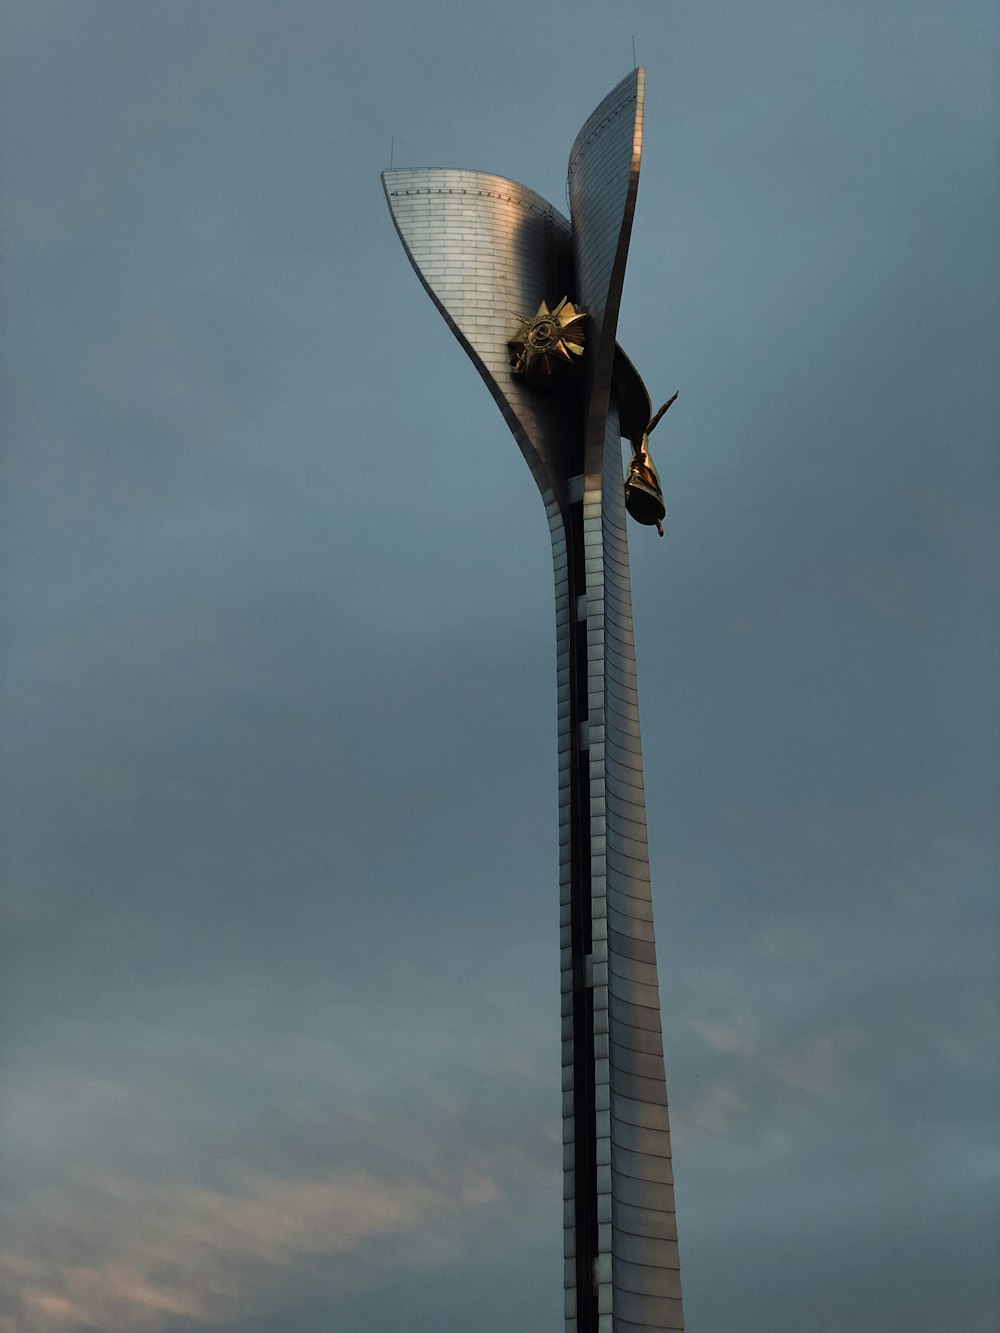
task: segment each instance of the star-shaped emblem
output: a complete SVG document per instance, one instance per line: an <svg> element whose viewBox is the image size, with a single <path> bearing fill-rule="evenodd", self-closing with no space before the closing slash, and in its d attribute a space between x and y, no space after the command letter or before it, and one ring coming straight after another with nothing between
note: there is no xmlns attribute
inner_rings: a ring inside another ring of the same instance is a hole
<svg viewBox="0 0 1000 1333"><path fill-rule="evenodd" d="M577 366L584 353L584 338L582 326L587 316L586 311L578 311L568 298L563 298L552 311L543 299L534 317L516 315L522 325L520 332L507 343L511 353L511 369L513 374L530 379L536 375L550 375L562 365Z"/></svg>

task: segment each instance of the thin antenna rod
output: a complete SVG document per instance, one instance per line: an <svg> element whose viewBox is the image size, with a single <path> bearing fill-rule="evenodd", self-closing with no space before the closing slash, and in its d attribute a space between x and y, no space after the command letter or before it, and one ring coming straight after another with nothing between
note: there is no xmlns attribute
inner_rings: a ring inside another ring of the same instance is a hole
<svg viewBox="0 0 1000 1333"><path fill-rule="evenodd" d="M637 60L636 55L635 38L633 34L632 39L633 60L634 68L637 68Z"/></svg>
<svg viewBox="0 0 1000 1333"><path fill-rule="evenodd" d="M390 143L390 169L393 169L394 153L394 136L391 136Z"/></svg>

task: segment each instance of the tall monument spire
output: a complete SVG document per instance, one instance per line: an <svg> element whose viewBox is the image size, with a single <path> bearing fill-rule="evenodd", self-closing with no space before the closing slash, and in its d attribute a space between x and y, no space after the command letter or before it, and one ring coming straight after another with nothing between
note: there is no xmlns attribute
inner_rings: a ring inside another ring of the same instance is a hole
<svg viewBox="0 0 1000 1333"><path fill-rule="evenodd" d="M639 67L615 87L588 118L571 148L568 173L571 222L533 191L498 176L455 169L389 170L382 178L394 222L415 271L496 399L540 489L551 533L556 590L561 921L566 1333L642 1333L683 1328L669 1130L650 888L620 439L629 438L643 473L630 471L630 485L643 481L642 504L628 506L642 523L662 519L658 479L647 454L652 404L635 369L616 343L618 314L639 177L645 71Z"/></svg>

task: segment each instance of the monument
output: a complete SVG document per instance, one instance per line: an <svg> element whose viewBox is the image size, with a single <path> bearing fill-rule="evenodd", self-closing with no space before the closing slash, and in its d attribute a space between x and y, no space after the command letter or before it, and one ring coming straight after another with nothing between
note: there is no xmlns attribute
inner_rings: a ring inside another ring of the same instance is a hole
<svg viewBox="0 0 1000 1333"><path fill-rule="evenodd" d="M452 169L392 170L382 173L385 192L399 236L422 283L484 379L525 457L541 493L550 528L556 586L565 1234L566 1333L642 1333L683 1327L670 1143L650 888L625 514L660 530L665 508L647 438L672 399L654 417L645 387L615 338L639 175L645 71L636 68L603 100L583 126L570 151L568 177L571 222L535 192L494 174ZM622 473L622 438L633 446L626 474Z"/></svg>

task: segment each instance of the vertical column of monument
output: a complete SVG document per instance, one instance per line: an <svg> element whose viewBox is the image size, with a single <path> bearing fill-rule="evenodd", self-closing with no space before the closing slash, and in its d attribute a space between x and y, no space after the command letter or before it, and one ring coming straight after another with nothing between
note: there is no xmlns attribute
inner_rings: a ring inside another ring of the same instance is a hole
<svg viewBox="0 0 1000 1333"><path fill-rule="evenodd" d="M616 327L638 179L644 74L638 69L609 94L585 124L570 153L569 181L573 226L534 192L503 178L460 169L384 172L387 200L407 254L433 300L482 375L517 441L542 494L550 526L556 588L565 1159L566 1315L568 1333L627 1333L682 1328L646 847L618 415L612 387ZM539 386L511 373L507 342L517 318L567 294L588 311L586 377ZM467 467L468 448L458 441L458 467Z"/></svg>
<svg viewBox="0 0 1000 1333"><path fill-rule="evenodd" d="M582 530L570 530L567 576L582 559L583 575L559 595L561 704L560 748L564 922L564 995L564 1103L567 1177L567 1333L626 1333L683 1328L683 1323L649 871L618 411L612 398L599 471L585 473L579 510Z"/></svg>
<svg viewBox="0 0 1000 1333"><path fill-rule="evenodd" d="M588 677L587 558L584 517L584 477L581 469L569 478L569 508L551 524L557 600L557 670L559 711L561 977L564 1194L565 1313L567 1333L597 1333L599 1320L596 1278L600 1225L599 1166L597 1159L598 1108L594 1058L594 994L592 980L591 844L592 834L589 681ZM582 469L583 432L574 449L575 466Z"/></svg>
<svg viewBox="0 0 1000 1333"><path fill-rule="evenodd" d="M611 385L615 335L641 160L643 71L637 69L604 100L581 130L570 156L569 182L579 300L591 311L598 339L590 350L591 389L586 425L583 479L583 533L586 612L587 752L581 759L588 781L590 948L587 969L591 998L594 1117L594 1187L597 1228L594 1280L597 1333L621 1333L683 1328L649 881L619 425ZM579 1318L573 1333L584 1333L588 1326Z"/></svg>
<svg viewBox="0 0 1000 1333"><path fill-rule="evenodd" d="M576 1234L567 1244L575 1243L575 1291L566 1295L567 1333L611 1333L613 1317L609 1067L606 1054L597 1054L607 1039L607 985L599 964L595 969L595 939L605 934L605 805L602 779L594 764L603 760L604 706L602 464L606 432L617 429L609 418L616 327L638 170L639 146L635 136L641 83L637 72L613 89L585 122L571 149L567 177L571 209L577 294L592 323L586 356L586 402L579 476L574 477L569 542L575 579L574 689L577 797L573 902L579 926L573 940L582 954L573 978L576 989L573 1059L576 1185Z"/></svg>
<svg viewBox="0 0 1000 1333"><path fill-rule="evenodd" d="M576 574L571 512L579 506L571 481L569 510L549 515L555 585L559 820L560 970L565 1312L568 1328L577 1329L578 1290L589 1263L588 1226L585 1210L588 1197L585 1160L577 1158L578 1149L586 1153L587 1136L580 1132L581 1096L585 1097L588 1078L585 1058L586 1004L581 978L589 931L589 919L581 911L580 869L585 842L581 824L580 723L577 682L579 656L575 640L577 624ZM587 1333L587 1323L580 1323L581 1333ZM581 1289L589 1291L589 1277Z"/></svg>
<svg viewBox="0 0 1000 1333"><path fill-rule="evenodd" d="M620 441L609 430L603 465L604 483L601 519L604 592L602 608L604 731L600 754L592 747L591 769L603 786L604 822L604 921L595 927L594 960L594 976L607 984L607 1037L598 1043L597 1056L608 1060L611 1185L611 1276L615 1331L683 1328L669 1127L649 870Z"/></svg>

